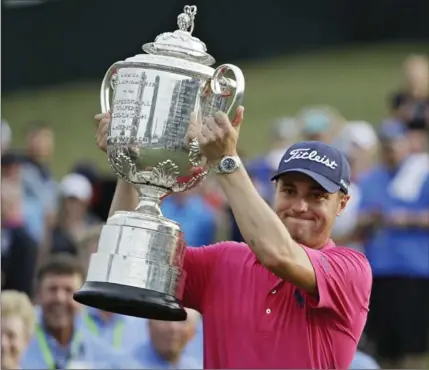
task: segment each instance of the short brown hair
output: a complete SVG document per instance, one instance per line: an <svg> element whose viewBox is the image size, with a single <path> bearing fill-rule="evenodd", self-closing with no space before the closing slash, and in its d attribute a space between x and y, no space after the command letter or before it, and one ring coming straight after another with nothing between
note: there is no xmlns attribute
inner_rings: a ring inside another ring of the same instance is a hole
<svg viewBox="0 0 429 370"><path fill-rule="evenodd" d="M58 253L51 256L40 268L38 272L37 277L38 282L42 281L46 275L80 275L83 280L85 276L85 272L82 264L78 258L69 254L65 253Z"/></svg>

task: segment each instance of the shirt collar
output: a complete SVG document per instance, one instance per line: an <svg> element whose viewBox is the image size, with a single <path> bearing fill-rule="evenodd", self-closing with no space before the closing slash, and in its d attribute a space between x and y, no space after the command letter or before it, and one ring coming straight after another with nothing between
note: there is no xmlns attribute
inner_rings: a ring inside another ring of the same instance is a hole
<svg viewBox="0 0 429 370"><path fill-rule="evenodd" d="M81 321L81 315L76 313L74 320L73 331L73 335L69 343L65 346L60 345L57 340L53 337L46 327L43 320L43 316L41 316L39 324L46 336L47 343L51 349L55 353L60 353L65 354L72 350L76 344L82 345L83 343L81 342L83 339L79 330Z"/></svg>

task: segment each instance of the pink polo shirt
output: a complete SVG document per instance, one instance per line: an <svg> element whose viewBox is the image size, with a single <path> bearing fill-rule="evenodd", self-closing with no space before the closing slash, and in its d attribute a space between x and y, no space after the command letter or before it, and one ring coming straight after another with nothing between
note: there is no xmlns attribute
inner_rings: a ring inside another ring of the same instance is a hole
<svg viewBox="0 0 429 370"><path fill-rule="evenodd" d="M315 299L291 284L280 279L259 263L255 256L246 245L233 242L225 242L210 246L186 249L184 266L187 276L183 305L199 310L203 316L204 338L204 368L278 368L348 369L354 355L367 318L372 279L369 263L363 254L344 247L337 247L330 241L321 251L304 247L312 262L317 276L319 299Z"/></svg>

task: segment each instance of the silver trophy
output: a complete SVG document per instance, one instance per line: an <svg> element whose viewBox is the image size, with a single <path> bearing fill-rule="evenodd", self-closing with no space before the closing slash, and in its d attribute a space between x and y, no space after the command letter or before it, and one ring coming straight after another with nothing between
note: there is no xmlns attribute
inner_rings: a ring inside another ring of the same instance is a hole
<svg viewBox="0 0 429 370"><path fill-rule="evenodd" d="M185 6L183 13L178 16L178 31L160 34L154 42L143 45L143 51L147 52L113 64L106 73L101 86L101 107L103 112L112 112L108 138L108 160L116 175L134 185L138 192L140 200L135 212L117 212L109 218L102 230L97 253L91 255L86 283L74 296L75 300L88 306L127 315L161 320L180 321L186 319L186 313L181 302L187 272L182 269L186 245L179 224L163 217L160 208L161 201L172 193L186 191L198 185L207 175L209 167L200 152L197 140L188 143L187 134L191 112L198 112L203 118L211 116L220 110L232 115L242 101L245 83L241 69L227 63L214 69L209 66L216 62L213 57L206 53L206 45L192 34L197 6Z"/></svg>

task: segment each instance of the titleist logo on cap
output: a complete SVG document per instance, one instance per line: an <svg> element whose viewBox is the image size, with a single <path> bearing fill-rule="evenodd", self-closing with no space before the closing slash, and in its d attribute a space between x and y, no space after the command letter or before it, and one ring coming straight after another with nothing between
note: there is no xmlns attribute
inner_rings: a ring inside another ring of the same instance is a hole
<svg viewBox="0 0 429 370"><path fill-rule="evenodd" d="M320 156L317 150L312 150L311 153L309 148L305 149L295 149L290 152L290 157L284 160L285 163L298 159L307 160L315 162L322 164L327 167L332 169L336 169L338 165L335 161L325 156Z"/></svg>

